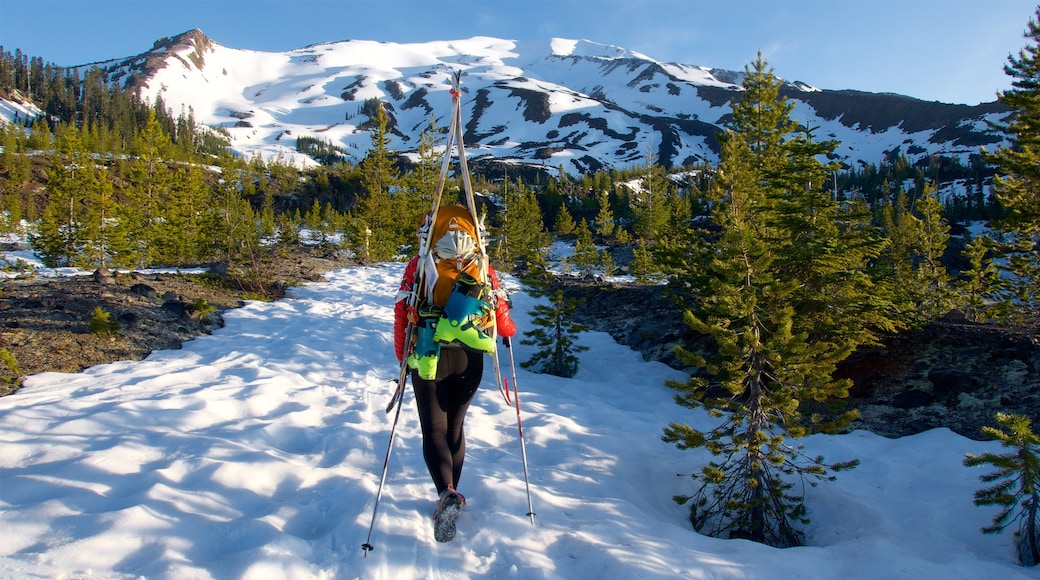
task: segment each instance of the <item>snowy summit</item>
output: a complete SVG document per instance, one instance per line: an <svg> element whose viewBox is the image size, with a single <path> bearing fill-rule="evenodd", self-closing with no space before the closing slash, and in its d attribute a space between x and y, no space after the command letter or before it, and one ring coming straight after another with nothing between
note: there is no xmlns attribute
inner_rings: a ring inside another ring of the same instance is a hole
<svg viewBox="0 0 1040 580"><path fill-rule="evenodd" d="M353 40L317 44L284 52L265 52L229 48L195 30L164 40L142 55L79 67L99 66L111 81L129 84L151 103L158 96L174 114L191 111L199 122L228 131L233 149L247 158L257 154L305 165L316 162L296 150L296 140L301 137L323 140L343 150L348 161L359 162L369 149L371 121L365 102L379 99L390 116L391 149L406 154L417 150L421 134L433 122L442 130L447 127L450 80L455 71L463 73L465 140L473 161L576 174L643 164L650 150L665 167L717 162L718 136L730 115L730 100L739 95L744 73L697 65L665 62L616 46L563 38L523 42L482 36L411 44ZM1009 110L996 102L973 106L926 102L907 96L815 88L808 80L786 81L783 92L795 105L792 118L814 130L814 138L838 140L837 158L852 167L905 157L913 161L936 155L956 158L964 164L985 145L994 147L1004 140L986 123L1004 118Z"/></svg>

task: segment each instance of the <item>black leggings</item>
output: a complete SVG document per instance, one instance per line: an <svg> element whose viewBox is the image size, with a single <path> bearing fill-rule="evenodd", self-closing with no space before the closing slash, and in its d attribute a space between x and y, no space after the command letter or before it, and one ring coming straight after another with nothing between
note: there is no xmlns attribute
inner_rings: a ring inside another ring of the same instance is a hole
<svg viewBox="0 0 1040 580"><path fill-rule="evenodd" d="M460 348L441 348L436 377L433 381L419 379L417 371L413 370L411 376L423 437L423 455L439 495L450 485L457 490L465 456L464 420L467 410L479 386L483 370L483 354Z"/></svg>

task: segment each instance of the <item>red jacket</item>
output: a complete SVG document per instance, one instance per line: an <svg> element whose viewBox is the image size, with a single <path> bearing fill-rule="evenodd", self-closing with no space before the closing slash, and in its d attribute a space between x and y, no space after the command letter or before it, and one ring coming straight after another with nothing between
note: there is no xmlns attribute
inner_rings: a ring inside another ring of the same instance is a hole
<svg viewBox="0 0 1040 580"><path fill-rule="evenodd" d="M418 268L419 256L414 256L406 267L396 299L394 310L394 340L395 354L398 360L402 362L405 352L405 337L408 320L408 309L407 298L411 291L414 284ZM496 309L496 323L498 336L511 337L516 334L516 327L510 316L508 302L504 299L498 299ZM497 274L489 264L488 276L493 290L500 289L500 284Z"/></svg>

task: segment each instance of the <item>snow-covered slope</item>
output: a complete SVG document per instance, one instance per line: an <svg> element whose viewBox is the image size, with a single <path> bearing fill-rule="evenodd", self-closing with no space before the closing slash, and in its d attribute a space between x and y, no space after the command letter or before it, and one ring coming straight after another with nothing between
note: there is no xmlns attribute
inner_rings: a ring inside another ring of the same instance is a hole
<svg viewBox="0 0 1040 580"><path fill-rule="evenodd" d="M893 441L861 430L839 436L814 435L801 440L806 454L835 461L859 458L862 465L806 492L810 519L804 548L776 549L744 540L715 539L697 534L672 496L692 493L697 483L689 478L710 458L704 451L683 451L661 441L662 428L672 420L706 431L718 423L705 412L678 408L664 382L683 375L615 342L606 333L582 332L579 373L571 380L517 370L535 521L530 522L516 411L497 393L490 362L466 421L467 461L460 489L469 499L452 544L434 542L430 520L436 494L424 463L414 396L408 390L375 523L371 519L394 417L383 412L398 371L391 336L393 300L404 264L330 271L325 282L293 287L284 301L254 302L225 314L226 326L174 350L154 352L146 360L100 365L76 374L43 373L30 377L18 393L0 399L0 578L20 580L44 578L309 580L498 578L541 580L600 578L770 580L791 579L1036 579L1036 570L1016 566L1012 534L980 534L998 510L971 505L984 472L963 467L964 453L1001 453L1000 443L972 441L941 428ZM520 332L532 329L530 312L538 302L507 276ZM516 340L516 361L526 361L534 351ZM368 541L376 548L366 556L360 546Z"/></svg>
<svg viewBox="0 0 1040 580"><path fill-rule="evenodd" d="M128 83L149 100L159 96L174 113L191 110L200 122L229 130L233 147L244 155L284 156L307 162L295 153L296 139L302 136L324 139L345 149L354 161L363 157L370 144L370 119L362 107L367 99L383 100L392 118L393 148L401 152L413 151L432 118L443 129L450 109L449 80L453 71L462 70L466 140L471 157L576 171L641 164L652 149L664 165L717 160L717 135L730 113L729 100L739 92L743 73L685 64L665 63L620 47L560 38L526 43L488 37L406 44L353 40L318 44L285 52L260 52L224 47L197 30L157 42L150 52L124 60L99 63L113 81ZM966 158L984 144L998 144L999 136L988 134L985 120L999 120L1007 111L996 103L971 106L927 102L900 95L821 90L802 82L788 82L784 94L795 100L794 119L815 129L816 138L840 140L839 156L848 164L880 162L886 155L906 155L913 159L935 154Z"/></svg>

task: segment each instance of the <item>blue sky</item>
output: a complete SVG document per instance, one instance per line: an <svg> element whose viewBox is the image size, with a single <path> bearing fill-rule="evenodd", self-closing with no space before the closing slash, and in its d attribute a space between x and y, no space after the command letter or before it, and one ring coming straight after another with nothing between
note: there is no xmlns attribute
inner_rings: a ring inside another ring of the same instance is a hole
<svg viewBox="0 0 1040 580"><path fill-rule="evenodd" d="M1026 46L1023 34L1038 5L1032 0L411 0L0 0L0 43L7 52L16 49L59 65L69 66L134 55L148 50L156 39L198 28L225 47L279 52L321 42L352 39L398 42L417 42L487 36L520 40L536 40L557 37L584 39L637 51L659 60L741 71L761 51L778 76L824 88L900 93L928 100L973 104L995 100L998 91L1010 88L1010 79L1002 72L1008 56Z"/></svg>

